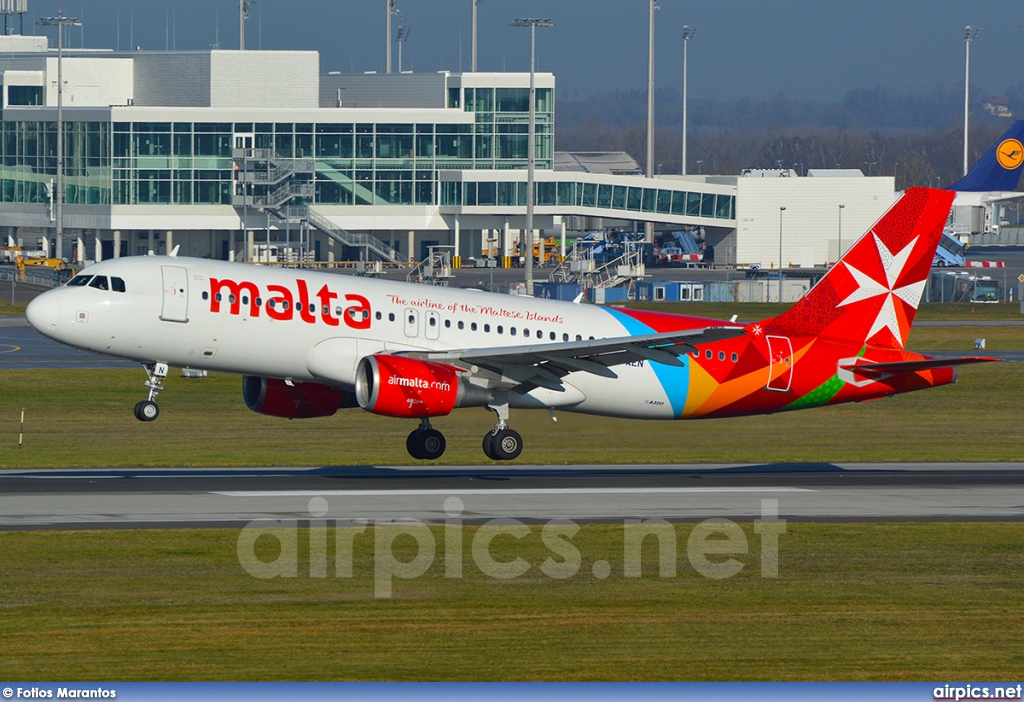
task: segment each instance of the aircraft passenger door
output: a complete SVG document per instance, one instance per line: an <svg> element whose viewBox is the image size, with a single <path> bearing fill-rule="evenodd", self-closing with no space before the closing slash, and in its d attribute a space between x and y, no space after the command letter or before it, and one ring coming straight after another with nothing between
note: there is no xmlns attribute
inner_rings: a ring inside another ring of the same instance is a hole
<svg viewBox="0 0 1024 702"><path fill-rule="evenodd" d="M766 339L769 347L770 373L766 389L771 391L788 392L791 384L793 363L791 342L788 337L774 336L767 336Z"/></svg>
<svg viewBox="0 0 1024 702"><path fill-rule="evenodd" d="M163 295L162 310L160 317L163 321L187 322L188 292L187 271L184 267L172 266L162 266Z"/></svg>
<svg viewBox="0 0 1024 702"><path fill-rule="evenodd" d="M417 310L410 308L404 309L404 332L406 337L414 338L418 336L419 330L419 315Z"/></svg>
<svg viewBox="0 0 1024 702"><path fill-rule="evenodd" d="M439 335L441 323L440 315L435 311L428 311L425 316L425 334L426 338L435 340L439 338Z"/></svg>

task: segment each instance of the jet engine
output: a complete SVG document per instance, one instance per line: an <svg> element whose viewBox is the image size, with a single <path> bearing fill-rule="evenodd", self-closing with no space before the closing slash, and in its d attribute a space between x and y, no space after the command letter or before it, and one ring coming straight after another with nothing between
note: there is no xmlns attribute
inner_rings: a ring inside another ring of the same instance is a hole
<svg viewBox="0 0 1024 702"><path fill-rule="evenodd" d="M419 418L448 415L455 407L484 406L491 400L490 392L483 388L470 384L457 368L448 365L393 355L378 354L361 358L356 373L356 398L360 407L372 413L403 418Z"/></svg>
<svg viewBox="0 0 1024 702"><path fill-rule="evenodd" d="M343 406L354 406L351 402L345 405L346 393L342 389L309 382L290 382L279 379L245 375L243 379L243 396L246 406L251 410L264 415L289 418L306 418L330 416Z"/></svg>

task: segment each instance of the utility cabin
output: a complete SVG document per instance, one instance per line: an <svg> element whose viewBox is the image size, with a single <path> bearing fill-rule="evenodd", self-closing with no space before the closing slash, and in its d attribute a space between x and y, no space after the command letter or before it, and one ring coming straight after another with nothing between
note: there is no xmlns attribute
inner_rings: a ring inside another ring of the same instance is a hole
<svg viewBox="0 0 1024 702"><path fill-rule="evenodd" d="M1000 301L1000 288L997 281L988 276L981 276L970 274L966 272L944 271L942 272L933 272L929 278L925 301L940 302L996 303Z"/></svg>

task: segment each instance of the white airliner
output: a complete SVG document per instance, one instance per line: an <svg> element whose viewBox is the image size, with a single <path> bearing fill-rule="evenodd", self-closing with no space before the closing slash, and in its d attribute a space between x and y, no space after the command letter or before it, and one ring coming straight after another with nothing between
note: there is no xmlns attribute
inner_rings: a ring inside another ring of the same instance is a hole
<svg viewBox="0 0 1024 702"><path fill-rule="evenodd" d="M304 270L271 268L170 255L120 258L90 265L63 287L41 294L27 308L28 321L39 331L67 345L141 362L148 375L149 396L134 407L139 421L154 421L159 413L155 400L170 365L242 374L244 403L258 413L291 418L329 416L345 406L420 421L407 440L408 453L418 459L437 459L445 450L445 438L429 421L458 407L481 406L496 412L498 422L482 441L486 456L509 461L522 452L522 437L507 425L510 408L534 408L630 418L675 419L757 414L869 399L953 382L955 365L993 359L930 359L903 349L953 196L949 191L911 189L800 302L781 316L746 325L693 317L378 280Z"/></svg>

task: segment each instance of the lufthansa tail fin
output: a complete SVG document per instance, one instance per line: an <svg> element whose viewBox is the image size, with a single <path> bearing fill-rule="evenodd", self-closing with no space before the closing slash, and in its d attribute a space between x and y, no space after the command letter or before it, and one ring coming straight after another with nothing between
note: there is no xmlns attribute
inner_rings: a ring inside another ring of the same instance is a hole
<svg viewBox="0 0 1024 702"><path fill-rule="evenodd" d="M986 192L993 191L1015 191L1024 168L1024 121L1016 121L962 179L947 188L954 191Z"/></svg>
<svg viewBox="0 0 1024 702"><path fill-rule="evenodd" d="M903 348L930 272L932 261L955 195L952 191L911 187L807 294L785 313L762 323L770 333L792 336L822 336L854 343Z"/></svg>

